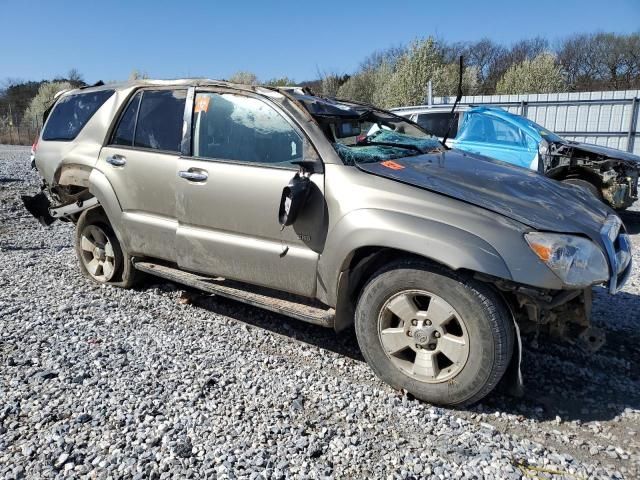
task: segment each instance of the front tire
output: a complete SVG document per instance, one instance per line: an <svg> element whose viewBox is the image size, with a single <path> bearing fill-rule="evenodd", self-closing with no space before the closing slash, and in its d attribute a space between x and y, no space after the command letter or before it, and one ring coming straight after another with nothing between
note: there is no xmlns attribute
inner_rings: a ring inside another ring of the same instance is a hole
<svg viewBox="0 0 640 480"><path fill-rule="evenodd" d="M356 308L355 328L360 348L369 365L381 379L396 389L403 389L420 399L436 405L462 406L477 402L494 389L507 369L513 352L514 332L509 312L498 295L484 284L422 261L406 260L389 265L378 272L363 289Z"/></svg>
<svg viewBox="0 0 640 480"><path fill-rule="evenodd" d="M568 184L580 187L584 190L594 195L597 199L602 201L603 199L602 193L598 187L589 181L577 178L562 179L562 183Z"/></svg>

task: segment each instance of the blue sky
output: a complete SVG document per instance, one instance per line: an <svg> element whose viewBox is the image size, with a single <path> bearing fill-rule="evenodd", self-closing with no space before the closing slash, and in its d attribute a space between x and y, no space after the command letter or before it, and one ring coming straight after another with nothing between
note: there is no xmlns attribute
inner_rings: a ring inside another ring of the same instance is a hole
<svg viewBox="0 0 640 480"><path fill-rule="evenodd" d="M160 0L118 1L60 1L0 0L0 79L11 78L38 80L65 73L72 68L78 69L88 81L126 79L133 69L144 71L154 78L193 76L224 78L239 70L253 70L262 80L286 74L298 81L315 78L318 72L350 73L372 51L407 42L414 38L435 35L448 41L475 40L485 36L506 44L524 38L540 35L553 41L573 32L610 31L624 33L640 31L640 0L524 1L430 1L320 0L312 2L296 1L164 1Z"/></svg>

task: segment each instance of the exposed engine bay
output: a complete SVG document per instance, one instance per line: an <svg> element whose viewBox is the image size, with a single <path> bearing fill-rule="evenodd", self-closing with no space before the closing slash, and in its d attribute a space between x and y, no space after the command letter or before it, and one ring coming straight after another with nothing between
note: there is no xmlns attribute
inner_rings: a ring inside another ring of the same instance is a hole
<svg viewBox="0 0 640 480"><path fill-rule="evenodd" d="M540 157L539 168L543 174L555 179L578 178L586 180L599 187L603 199L615 209L620 210L630 207L634 201L638 199L638 180L640 172L640 164L636 156L617 150L594 145L572 142L549 142L543 141L540 148Z"/></svg>

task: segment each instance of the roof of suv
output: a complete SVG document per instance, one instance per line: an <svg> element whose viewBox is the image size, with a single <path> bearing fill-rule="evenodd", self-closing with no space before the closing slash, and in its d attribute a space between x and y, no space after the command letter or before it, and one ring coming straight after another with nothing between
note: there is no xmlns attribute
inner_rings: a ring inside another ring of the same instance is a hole
<svg viewBox="0 0 640 480"><path fill-rule="evenodd" d="M257 85L255 86L243 84L239 84L218 80L202 78L182 78L184 79L163 80L147 79L137 80L133 80L83 87L66 91L65 94L70 93L87 92L105 90L122 90L135 87L156 86L222 86L242 90L255 90L260 88L270 90L290 90L294 87L269 87Z"/></svg>

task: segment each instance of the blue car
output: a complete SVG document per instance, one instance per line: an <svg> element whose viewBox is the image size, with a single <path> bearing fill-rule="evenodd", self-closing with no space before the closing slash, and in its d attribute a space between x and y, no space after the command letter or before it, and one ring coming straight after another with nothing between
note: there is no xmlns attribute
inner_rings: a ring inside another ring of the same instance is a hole
<svg viewBox="0 0 640 480"><path fill-rule="evenodd" d="M454 148L482 155L534 170L551 178L585 188L614 208L620 210L627 208L638 198L638 179L640 171L640 157L635 155L611 148L566 140L532 121L499 108L475 107L455 112L454 123L447 144ZM415 121L426 130L442 138L447 130L451 121L450 106L418 107L409 110L403 109L395 112Z"/></svg>

